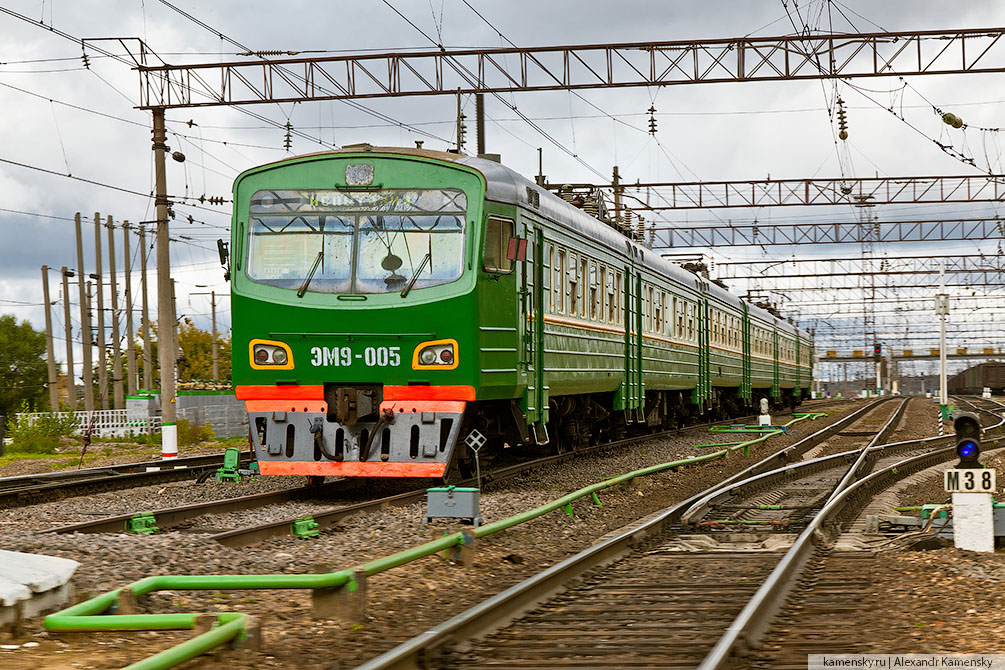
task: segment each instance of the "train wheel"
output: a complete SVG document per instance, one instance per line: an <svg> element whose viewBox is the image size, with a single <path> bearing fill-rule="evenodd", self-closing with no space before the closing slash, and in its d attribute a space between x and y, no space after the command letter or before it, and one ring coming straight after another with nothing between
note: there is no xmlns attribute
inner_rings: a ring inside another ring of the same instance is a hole
<svg viewBox="0 0 1005 670"><path fill-rule="evenodd" d="M308 475L306 478L306 485L309 487L317 487L322 486L325 480L325 476L319 476Z"/></svg>

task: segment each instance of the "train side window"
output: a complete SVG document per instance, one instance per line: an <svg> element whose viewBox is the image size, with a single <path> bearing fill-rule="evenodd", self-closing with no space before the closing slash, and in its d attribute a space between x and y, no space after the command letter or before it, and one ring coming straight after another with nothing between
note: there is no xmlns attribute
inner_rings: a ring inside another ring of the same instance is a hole
<svg viewBox="0 0 1005 670"><path fill-rule="evenodd" d="M600 288L597 292L597 299L600 300L600 321L606 321L610 315L610 311L607 307L607 297L610 293L607 286L607 265L600 265Z"/></svg>
<svg viewBox="0 0 1005 670"><path fill-rule="evenodd" d="M596 262L590 260L589 267L589 282L590 318L597 321L598 315L598 297L599 293L598 280L598 272Z"/></svg>
<svg viewBox="0 0 1005 670"><path fill-rule="evenodd" d="M558 258L554 273L554 299L557 306L556 312L560 314L565 313L565 293L564 289L565 285L566 255L565 249L558 249Z"/></svg>
<svg viewBox="0 0 1005 670"><path fill-rule="evenodd" d="M655 295L655 305L654 328L654 332L662 334L664 330L665 310L664 311L665 295L662 291L657 291Z"/></svg>
<svg viewBox="0 0 1005 670"><path fill-rule="evenodd" d="M577 268L578 270L576 254L570 254L569 259L568 280L569 278L569 314L575 316L578 312L578 293Z"/></svg>
<svg viewBox="0 0 1005 670"><path fill-rule="evenodd" d="M546 294L548 302L547 311L554 312L554 297L551 286L552 282L552 268L554 267L555 255L554 245L548 244L548 263L547 268L543 269L542 274L543 279L542 294Z"/></svg>
<svg viewBox="0 0 1005 670"><path fill-rule="evenodd" d="M615 302L616 288L614 280L614 274L613 270L608 270L607 274L606 285L607 319L609 323L614 323L616 318L616 311Z"/></svg>
<svg viewBox="0 0 1005 670"><path fill-rule="evenodd" d="M484 258L484 268L486 272L499 273L510 273L513 269L513 261L507 257L507 252L509 241L514 235L514 221L507 219L491 216L487 219L486 228Z"/></svg>
<svg viewBox="0 0 1005 670"><path fill-rule="evenodd" d="M580 305L580 315L585 318L588 316L589 309L587 304L589 296L589 291L587 285L589 282L589 261L585 258L581 257L580 266L580 282L581 286Z"/></svg>
<svg viewBox="0 0 1005 670"><path fill-rule="evenodd" d="M614 272L614 317L618 325L621 325L621 293L624 289L624 282L622 281L620 272Z"/></svg>
<svg viewBox="0 0 1005 670"><path fill-rule="evenodd" d="M676 297L674 299L674 311L677 319L675 335L679 338L682 338L684 333L684 314L682 301L679 303Z"/></svg>

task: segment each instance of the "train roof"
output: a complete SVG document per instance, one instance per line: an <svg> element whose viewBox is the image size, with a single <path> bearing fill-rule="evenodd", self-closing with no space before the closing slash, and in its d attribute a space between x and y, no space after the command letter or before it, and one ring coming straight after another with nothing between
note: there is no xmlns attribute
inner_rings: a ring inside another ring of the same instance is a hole
<svg viewBox="0 0 1005 670"><path fill-rule="evenodd" d="M379 147L366 144L344 146L334 151L312 153L295 157L299 159L357 153L376 153L402 155L450 162L469 167L481 173L486 181L486 198L493 201L535 209L547 217L566 226L575 233L600 243L617 252L633 255L651 270L667 276L693 289L707 293L722 303L742 310L743 300L715 284L692 273L664 259L651 249L639 244L515 171L496 161L457 153L418 148L398 147ZM756 306L746 302L749 313L787 333L809 339L808 333ZM268 167L294 159L288 158L261 166ZM533 205L531 193L537 193L538 206Z"/></svg>

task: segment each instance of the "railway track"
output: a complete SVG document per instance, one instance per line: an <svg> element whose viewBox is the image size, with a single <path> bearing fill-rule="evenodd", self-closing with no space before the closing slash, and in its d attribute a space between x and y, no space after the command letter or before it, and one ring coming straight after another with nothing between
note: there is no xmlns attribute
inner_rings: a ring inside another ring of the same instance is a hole
<svg viewBox="0 0 1005 670"><path fill-rule="evenodd" d="M158 460L111 466L0 478L0 508L5 508L50 501L72 496L82 495L199 477L223 465L223 453L174 459L169 461ZM242 453L240 464L246 466L251 460L249 453Z"/></svg>
<svg viewBox="0 0 1005 670"><path fill-rule="evenodd" d="M863 558L836 553L834 567L820 568L840 530L876 492L907 475L951 458L955 451L947 437L883 444L899 420L899 408L864 447L778 467L780 460L793 460L824 440L804 440L697 495L554 566L366 664L359 669L422 667L605 668L660 667L725 668L756 645L788 596L813 584L820 609L841 585L842 572ZM846 429L869 412L860 410L842 424L829 426L831 435ZM828 611L836 621L848 604L835 604ZM500 622L515 621L499 631Z"/></svg>
<svg viewBox="0 0 1005 670"><path fill-rule="evenodd" d="M149 511L144 513L153 515L158 528L163 530L180 525L205 515L222 514L299 500L319 499L348 492L359 486L359 479L346 479L328 483L321 487L301 487L278 492L244 496ZM531 470L545 465L563 462L568 459L608 449L628 446L663 436L679 435L682 431L738 421L753 420L752 415L727 422L712 422L659 433L633 437L493 470L485 473L483 482L496 482L522 475ZM370 512L390 506L401 506L419 502L425 498L425 487L384 497L325 509L310 515L321 531L335 526L349 516ZM209 537L228 546L245 546L272 537L289 535L292 524L300 517L291 517L277 521L212 533ZM41 532L61 534L78 532L89 533L123 532L135 512L50 528ZM826 428L810 437L815 443L834 434L835 429ZM858 410L867 412L884 401L878 401ZM473 480L464 480L461 485L474 484Z"/></svg>
<svg viewBox="0 0 1005 670"><path fill-rule="evenodd" d="M320 486L309 486L268 493L263 493L149 511L144 513L153 516L159 529L163 530L174 527L205 515L222 514L300 500L319 499L349 493L362 487L363 480L346 477ZM540 467L608 449L629 446L651 439L679 434L684 430L706 427L731 422L715 422L690 426L683 429L638 436L490 470L483 475L483 483L504 481L523 475ZM402 506L422 501L426 495L426 487L419 488L376 499L359 502L322 510L311 515L319 530L331 528L349 516L370 512L390 506ZM208 537L228 546L244 546L272 537L289 534L291 526L299 517L291 517L272 522L212 533ZM124 532L129 521L135 514L129 513L51 528L40 532L58 534ZM460 485L472 485L476 480L470 479L456 483ZM751 420L755 417L742 417L733 421Z"/></svg>

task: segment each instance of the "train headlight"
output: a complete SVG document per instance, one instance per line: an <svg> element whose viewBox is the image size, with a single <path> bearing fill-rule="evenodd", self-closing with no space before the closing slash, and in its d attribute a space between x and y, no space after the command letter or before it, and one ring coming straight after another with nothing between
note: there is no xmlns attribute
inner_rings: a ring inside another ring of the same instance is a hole
<svg viewBox="0 0 1005 670"><path fill-rule="evenodd" d="M433 370L451 370L457 367L457 355L459 347L457 341L452 339L446 339L420 343L414 350L412 364L412 369Z"/></svg>
<svg viewBox="0 0 1005 670"><path fill-rule="evenodd" d="M264 370L284 370L293 369L293 358L291 349L287 344L277 341L254 339L249 344L250 364L253 369Z"/></svg>

